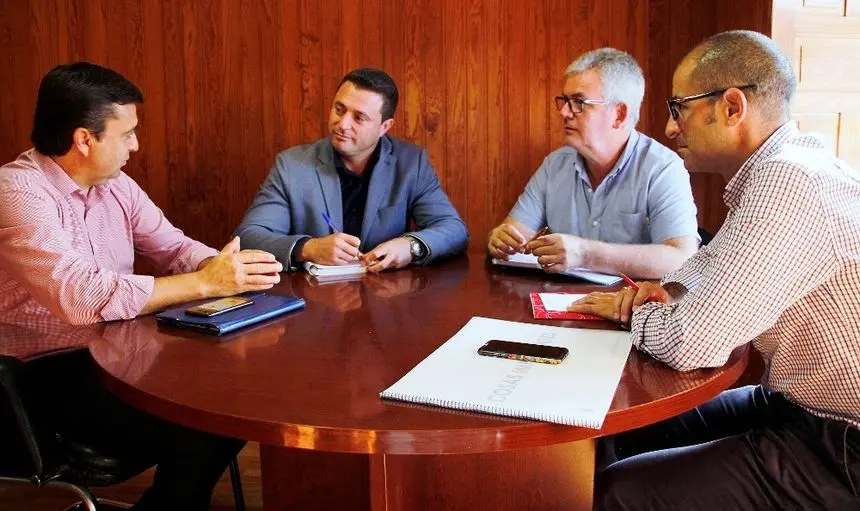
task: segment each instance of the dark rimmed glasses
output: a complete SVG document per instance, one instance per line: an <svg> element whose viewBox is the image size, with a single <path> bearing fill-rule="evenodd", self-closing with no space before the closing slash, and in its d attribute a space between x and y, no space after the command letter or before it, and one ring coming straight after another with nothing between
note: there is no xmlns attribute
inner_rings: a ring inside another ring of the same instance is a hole
<svg viewBox="0 0 860 511"><path fill-rule="evenodd" d="M575 114L582 113L585 105L601 105L609 103L604 100L587 99L574 96L568 96L563 94L554 98L556 108L561 112L566 104L570 109L571 112Z"/></svg>
<svg viewBox="0 0 860 511"><path fill-rule="evenodd" d="M668 109L673 120L677 120L680 116L680 106L685 103L696 100L723 94L730 89L734 88L742 90L751 88L754 89L758 86L754 84L745 85L715 90L709 92L692 95L680 98L670 98L667 102Z"/></svg>

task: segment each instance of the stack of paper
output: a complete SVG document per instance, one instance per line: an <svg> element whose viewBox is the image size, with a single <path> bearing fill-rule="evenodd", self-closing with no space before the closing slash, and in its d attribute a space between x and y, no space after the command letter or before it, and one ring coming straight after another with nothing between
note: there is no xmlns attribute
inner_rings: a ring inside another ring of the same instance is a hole
<svg viewBox="0 0 860 511"><path fill-rule="evenodd" d="M612 285L622 281L621 277L592 271L585 268L576 268L562 273L564 275L577 278L600 285ZM526 254L516 253L509 256L507 260L494 258L492 260L493 264L505 266L539 269L542 270L541 266L538 262L538 258L532 254Z"/></svg>
<svg viewBox="0 0 860 511"><path fill-rule="evenodd" d="M367 273L366 268L361 262L357 262L344 265L325 265L309 262L305 262L304 267L309 274L315 277L320 281L341 280L350 280L361 277Z"/></svg>
<svg viewBox="0 0 860 511"><path fill-rule="evenodd" d="M609 409L631 348L630 333L606 330L566 328L474 317L461 330L389 388L381 392L380 397L432 405L600 429ZM553 365L482 356L476 352L484 343L493 339L566 347L570 354L559 364Z"/></svg>

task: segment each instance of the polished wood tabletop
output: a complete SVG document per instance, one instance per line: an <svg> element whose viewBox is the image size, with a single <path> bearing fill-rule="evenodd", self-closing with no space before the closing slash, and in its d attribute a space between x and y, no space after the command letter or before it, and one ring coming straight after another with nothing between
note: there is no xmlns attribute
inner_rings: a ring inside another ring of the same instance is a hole
<svg viewBox="0 0 860 511"><path fill-rule="evenodd" d="M105 385L127 402L157 416L198 429L273 445L342 453L435 454L491 452L571 442L640 427L691 409L726 389L742 374L748 360L745 349L738 349L723 368L679 373L633 350L602 430L579 428L383 400L377 396L458 331L473 316L586 328L616 328L612 323L533 320L528 294L537 291L586 292L603 288L533 271L494 267L478 254L425 267L413 268L347 281L320 283L303 273L282 274L282 282L269 292L304 297L307 308L222 338L158 325L152 316L111 324L90 345L91 354L103 371Z"/></svg>

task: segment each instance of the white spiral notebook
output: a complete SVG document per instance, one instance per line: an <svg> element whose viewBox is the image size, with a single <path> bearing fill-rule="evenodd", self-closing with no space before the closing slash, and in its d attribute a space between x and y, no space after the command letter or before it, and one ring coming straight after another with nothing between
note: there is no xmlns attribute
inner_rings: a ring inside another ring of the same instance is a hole
<svg viewBox="0 0 860 511"><path fill-rule="evenodd" d="M586 268L574 268L561 274L597 284L606 286L615 284L621 281L621 277L614 275L601 273L590 270ZM495 265L535 269L542 270L537 257L532 254L526 254L516 253L509 256L508 259L501 259L493 258L491 262Z"/></svg>
<svg viewBox="0 0 860 511"><path fill-rule="evenodd" d="M309 262L305 262L304 267L307 272L321 281L343 279L363 277L366 273L366 266L360 262L356 262L343 265L326 265Z"/></svg>
<svg viewBox="0 0 860 511"><path fill-rule="evenodd" d="M602 425L612 401L632 345L629 332L604 330L567 328L505 321L474 316L462 329L393 385L380 393L380 397L429 405L599 429ZM484 343L493 339L566 347L570 354L558 365L518 361L479 355L477 351Z"/></svg>

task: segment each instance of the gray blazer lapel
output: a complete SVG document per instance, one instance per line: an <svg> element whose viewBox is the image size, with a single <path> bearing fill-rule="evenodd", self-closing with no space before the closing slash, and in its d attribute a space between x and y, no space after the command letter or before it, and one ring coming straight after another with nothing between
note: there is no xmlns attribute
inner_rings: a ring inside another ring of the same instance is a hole
<svg viewBox="0 0 860 511"><path fill-rule="evenodd" d="M364 243L372 229L377 216L378 210L384 199L390 194L394 173L393 168L397 157L393 155L391 143L387 136L384 136L380 139L381 147L379 160L373 170L368 187L368 192L362 224L361 240Z"/></svg>
<svg viewBox="0 0 860 511"><path fill-rule="evenodd" d="M324 209L318 213L319 218L314 218L314 222L325 223L321 213L325 211L330 217L334 225L339 231L343 231L343 217L341 187L339 177L333 161L332 147L329 139L325 139L320 148L316 170L322 192Z"/></svg>

